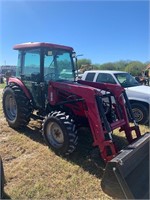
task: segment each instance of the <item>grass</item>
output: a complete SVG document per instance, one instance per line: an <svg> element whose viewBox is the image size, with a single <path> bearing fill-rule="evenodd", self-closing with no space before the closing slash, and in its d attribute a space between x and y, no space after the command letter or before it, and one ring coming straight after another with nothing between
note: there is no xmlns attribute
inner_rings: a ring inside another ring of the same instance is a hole
<svg viewBox="0 0 150 200"><path fill-rule="evenodd" d="M76 152L73 159L73 156L67 159L62 158L57 156L46 146L40 133L32 129L32 121L30 124L30 128L20 133L10 129L3 120L3 127L1 131L1 154L4 162L4 166L6 178L6 182L5 191L12 199L39 199L43 198L50 199L79 199L83 198L88 199L98 198L111 199L105 195L102 191L100 187L100 181L103 171L90 156L86 151L82 152ZM37 137L34 135L37 134Z"/></svg>
<svg viewBox="0 0 150 200"><path fill-rule="evenodd" d="M7 195L7 198L16 199L87 199L99 198L100 199L113 199L102 192L100 185L101 179L105 165L99 157L94 157L94 152L91 146L88 142L84 142L78 146L78 150L72 155L68 158L63 158L56 155L49 149L45 143L41 134L40 129L41 124L40 121L31 121L28 127L22 131L16 131L10 128L7 124L3 116L2 109L0 107L0 122L1 126L0 135L0 154L3 159L6 180L5 191ZM100 162L100 165L97 163Z"/></svg>
<svg viewBox="0 0 150 200"><path fill-rule="evenodd" d="M99 155L99 151L91 146L91 141L87 130L81 130L80 138L80 142L75 152L67 158L63 158L58 156L46 146L40 131L41 124L40 121L31 121L28 127L21 131L16 131L8 127L2 112L1 103L0 104L0 154L3 158L6 181L5 190L7 198L15 199L65 199L69 200L80 199L101 199L108 200L113 198L108 196L101 189L100 185L105 166ZM148 128L144 126L140 126L142 132L148 131ZM116 138L118 134L118 131L116 131Z"/></svg>
<svg viewBox="0 0 150 200"><path fill-rule="evenodd" d="M3 89L6 85L6 83L0 83L0 89Z"/></svg>

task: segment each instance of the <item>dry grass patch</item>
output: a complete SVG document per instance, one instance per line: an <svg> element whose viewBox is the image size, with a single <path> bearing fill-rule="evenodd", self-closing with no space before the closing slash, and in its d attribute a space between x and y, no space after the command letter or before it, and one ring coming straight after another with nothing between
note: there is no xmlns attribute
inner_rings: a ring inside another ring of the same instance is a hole
<svg viewBox="0 0 150 200"><path fill-rule="evenodd" d="M41 124L40 121L31 121L28 127L21 131L16 131L10 128L7 124L4 118L2 113L0 113L1 121L0 144L0 153L3 159L6 179L5 191L8 196L12 199L82 199L91 199L95 198L100 199L112 199L102 192L100 185L100 181L104 168L104 164L95 150L89 145L88 141L83 141L82 145L79 145L77 150L74 154L67 158L62 158L58 156L48 148L43 139L40 129ZM79 139L81 140L86 137L84 136ZM100 166L99 167L98 162L101 162Z"/></svg>
<svg viewBox="0 0 150 200"><path fill-rule="evenodd" d="M3 158L7 185L6 183L5 189L6 193L13 199L32 199L30 198L39 199L43 198L50 199L82 199L80 198L90 199L97 198L112 199L105 195L102 191L100 187L100 178L102 174L102 170L94 164L95 161L83 152L83 157L81 152L75 152L74 156L73 158L73 154L70 158L66 159L59 157L52 152L44 143L43 138L40 142L35 141L30 137L23 133L19 133L7 127L7 137L4 137L4 132L0 135L1 139L1 154ZM92 171L89 170L93 167ZM75 157L78 158L76 161Z"/></svg>

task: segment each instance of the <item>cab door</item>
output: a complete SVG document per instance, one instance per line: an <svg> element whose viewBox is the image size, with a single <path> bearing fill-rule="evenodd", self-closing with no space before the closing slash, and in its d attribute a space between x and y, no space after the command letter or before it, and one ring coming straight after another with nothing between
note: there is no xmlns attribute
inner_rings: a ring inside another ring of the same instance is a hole
<svg viewBox="0 0 150 200"><path fill-rule="evenodd" d="M45 100L43 94L43 81L41 65L41 49L30 49L32 50L23 51L22 53L21 74L21 78L23 82L30 92L33 98L33 101L35 105L35 107L40 108L42 108Z"/></svg>

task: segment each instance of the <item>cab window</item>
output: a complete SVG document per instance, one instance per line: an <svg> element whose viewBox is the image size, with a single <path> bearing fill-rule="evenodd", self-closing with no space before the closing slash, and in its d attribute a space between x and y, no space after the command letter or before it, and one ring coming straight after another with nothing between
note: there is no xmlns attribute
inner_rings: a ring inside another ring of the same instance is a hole
<svg viewBox="0 0 150 200"><path fill-rule="evenodd" d="M85 79L87 81L93 81L94 79L95 73L88 73Z"/></svg>
<svg viewBox="0 0 150 200"><path fill-rule="evenodd" d="M97 82L107 83L116 84L116 82L112 76L111 74L103 73L99 73L97 78L96 81Z"/></svg>

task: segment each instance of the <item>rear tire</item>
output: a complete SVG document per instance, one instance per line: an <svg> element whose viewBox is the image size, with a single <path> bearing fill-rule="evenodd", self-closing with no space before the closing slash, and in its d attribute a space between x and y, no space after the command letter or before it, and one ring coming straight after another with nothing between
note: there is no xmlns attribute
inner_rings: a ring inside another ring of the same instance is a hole
<svg viewBox="0 0 150 200"><path fill-rule="evenodd" d="M149 119L149 110L146 106L141 104L142 103L131 103L132 111L135 118L136 122L140 124L144 124L146 125L148 123Z"/></svg>
<svg viewBox="0 0 150 200"><path fill-rule="evenodd" d="M72 120L68 114L67 116L64 112L58 111L59 112L55 111L57 112L53 112L48 115L43 122L42 127L43 134L45 139L48 144L48 145L56 154L64 156L71 154L75 149L77 144L77 140L78 140L76 127L74 123L73 118Z"/></svg>
<svg viewBox="0 0 150 200"><path fill-rule="evenodd" d="M10 127L15 128L15 129L24 127L29 123L30 119L31 111L32 113L32 108L29 100L19 86L15 85L9 85L4 89L3 96L3 111L6 119Z"/></svg>

